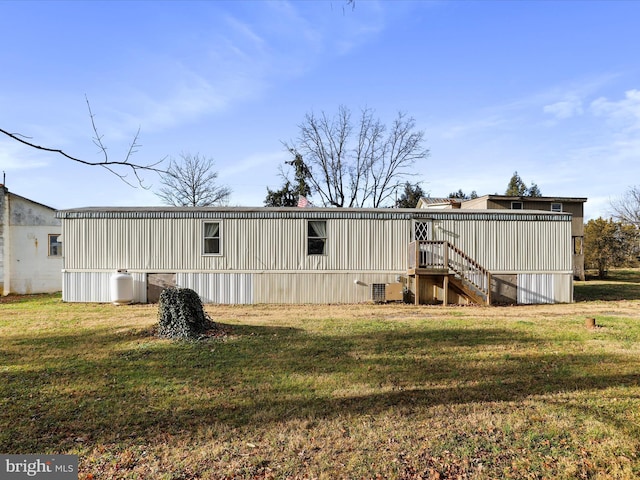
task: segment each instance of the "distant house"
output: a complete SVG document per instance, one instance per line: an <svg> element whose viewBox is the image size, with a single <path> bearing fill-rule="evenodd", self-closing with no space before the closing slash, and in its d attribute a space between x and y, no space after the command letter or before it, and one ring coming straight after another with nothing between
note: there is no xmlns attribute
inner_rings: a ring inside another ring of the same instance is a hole
<svg viewBox="0 0 640 480"><path fill-rule="evenodd" d="M287 303L323 304L394 300L403 300L415 303L548 303L573 301L573 280L571 238L572 216L564 212L515 210L285 208L245 207L209 208L146 207L93 207L59 211L65 247L63 271L63 300L71 302L110 302L110 280L118 270L126 270L133 278L133 302L155 302L162 288L172 285L194 289L206 303L236 304Z"/></svg>
<svg viewBox="0 0 640 480"><path fill-rule="evenodd" d="M584 204L588 198L564 197L519 197L499 195L486 195L474 199L466 200L421 198L418 204L418 208L484 209L490 210L497 209L548 211L559 213L568 213L572 215L571 239L571 246L573 254L573 266L574 276L581 280L585 280L584 257L583 245L584 241Z"/></svg>
<svg viewBox="0 0 640 480"><path fill-rule="evenodd" d="M51 293L61 290L62 284L61 271L62 267L61 224L54 209L10 192L4 185L0 184L0 293L5 296L11 294Z"/></svg>
<svg viewBox="0 0 640 480"><path fill-rule="evenodd" d="M571 246L573 254L573 266L574 276L581 280L585 281L584 254L583 246L584 242L584 204L588 198L564 197L516 197L496 195L486 195L479 198L462 202L461 209L476 209L480 208L493 209L531 210L548 211L559 213L570 213L572 217L571 238Z"/></svg>

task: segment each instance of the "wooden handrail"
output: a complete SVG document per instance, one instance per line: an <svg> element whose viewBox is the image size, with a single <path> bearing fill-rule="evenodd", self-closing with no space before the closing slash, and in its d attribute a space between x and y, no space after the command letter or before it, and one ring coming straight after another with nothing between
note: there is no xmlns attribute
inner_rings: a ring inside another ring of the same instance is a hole
<svg viewBox="0 0 640 480"><path fill-rule="evenodd" d="M427 241L422 240L411 242L409 249L409 258L408 264L410 269L424 268L435 269L443 269L451 270L465 282L471 285L485 296L487 305L491 303L491 298L490 292L491 286L491 275L489 271L460 249L446 241Z"/></svg>

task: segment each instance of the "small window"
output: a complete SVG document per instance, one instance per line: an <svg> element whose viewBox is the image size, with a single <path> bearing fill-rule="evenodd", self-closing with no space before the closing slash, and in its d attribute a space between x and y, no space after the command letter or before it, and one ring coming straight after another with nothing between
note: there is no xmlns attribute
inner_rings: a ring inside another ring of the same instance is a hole
<svg viewBox="0 0 640 480"><path fill-rule="evenodd" d="M523 202L515 201L513 202L511 202L511 209L523 210Z"/></svg>
<svg viewBox="0 0 640 480"><path fill-rule="evenodd" d="M574 255L582 255L583 253L583 245L584 237L572 237L573 239L573 251Z"/></svg>
<svg viewBox="0 0 640 480"><path fill-rule="evenodd" d="M204 244L203 249L203 253L206 255L221 255L221 249L220 222L203 222L203 240Z"/></svg>
<svg viewBox="0 0 640 480"><path fill-rule="evenodd" d="M49 234L48 237L49 241L48 242L48 256L55 257L62 256L62 251L61 234Z"/></svg>
<svg viewBox="0 0 640 480"><path fill-rule="evenodd" d="M307 255L324 255L326 252L326 244L327 236L326 221L308 221L307 244Z"/></svg>
<svg viewBox="0 0 640 480"><path fill-rule="evenodd" d="M551 203L551 211L554 212L561 212L563 211L562 204L563 203Z"/></svg>

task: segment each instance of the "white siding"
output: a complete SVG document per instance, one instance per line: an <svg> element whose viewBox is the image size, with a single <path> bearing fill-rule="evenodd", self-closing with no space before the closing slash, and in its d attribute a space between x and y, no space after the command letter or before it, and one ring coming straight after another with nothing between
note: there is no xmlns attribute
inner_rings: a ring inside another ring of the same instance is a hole
<svg viewBox="0 0 640 480"><path fill-rule="evenodd" d="M295 274L265 274L256 276L255 289L255 303L262 303L320 304L337 303L355 303L370 301L370 283L392 283L396 281L397 274L379 274L363 273L359 274L333 273L297 273ZM355 284L358 280L361 284Z"/></svg>
<svg viewBox="0 0 640 480"><path fill-rule="evenodd" d="M518 274L518 304L525 304L562 303L568 303L572 302L573 277L572 274Z"/></svg>
<svg viewBox="0 0 640 480"><path fill-rule="evenodd" d="M189 288L197 292L203 303L236 304L253 304L253 274L218 274L196 273L179 273L176 277L177 286L183 288Z"/></svg>
<svg viewBox="0 0 640 480"><path fill-rule="evenodd" d="M570 221L502 220L461 220L449 219L435 222L434 235L435 240L445 240L457 246L487 269L496 272L509 272L572 271L571 226Z"/></svg>
<svg viewBox="0 0 640 480"><path fill-rule="evenodd" d="M64 223L65 270L73 276L65 276L65 301L109 301L108 279L112 271L123 268L141 276L133 285L140 283L135 301L146 301L146 273L175 273L178 286L192 288L208 303L349 303L369 300L369 289L353 283L356 279L367 284L394 282L397 275L406 273L408 248L413 222L433 222L433 240L445 240L456 246L494 273L518 275L518 300L522 303L537 303L551 301L572 301L571 217L566 214L520 214L511 212L397 211L390 209L230 209L152 209L130 210L88 209L60 213ZM307 255L307 220L325 220L327 229L326 253L322 255ZM204 221L221 222L221 255L202 255L202 231Z"/></svg>
<svg viewBox="0 0 640 480"><path fill-rule="evenodd" d="M65 220L65 249L74 254L65 256L65 269L118 269L164 271L214 271L237 270L252 271L295 270L395 270L405 268L407 247L409 242L410 220L343 220L327 219L327 255L306 255L307 219L257 219L222 219L222 256L202 256L202 219L89 219Z"/></svg>
<svg viewBox="0 0 640 480"><path fill-rule="evenodd" d="M116 272L64 272L62 275L63 293L63 301L70 302L86 302L107 303L111 302L110 285L110 278ZM133 278L134 296L133 303L145 303L147 299L146 294L146 274L142 273L131 273Z"/></svg>

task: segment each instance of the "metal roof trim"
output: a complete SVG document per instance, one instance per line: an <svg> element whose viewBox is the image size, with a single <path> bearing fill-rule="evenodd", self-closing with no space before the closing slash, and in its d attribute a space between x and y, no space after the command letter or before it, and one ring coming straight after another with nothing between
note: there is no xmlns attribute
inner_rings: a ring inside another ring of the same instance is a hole
<svg viewBox="0 0 640 480"><path fill-rule="evenodd" d="M56 217L62 219L253 219L280 219L284 218L303 219L345 219L416 220L491 220L506 221L510 220L529 221L571 221L572 214L564 212L558 213L554 212L530 210L453 210L439 211L420 209L381 209L359 208L352 209L334 208L310 208L222 207L218 208L204 207L185 208L177 207L89 207L76 209L61 210L57 212Z"/></svg>

